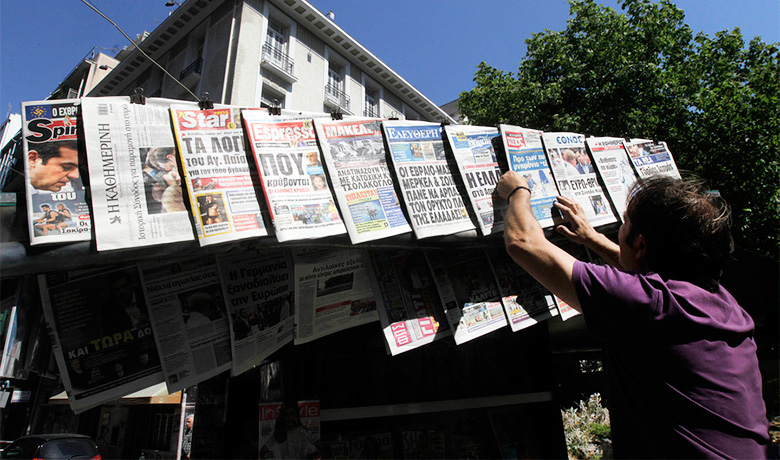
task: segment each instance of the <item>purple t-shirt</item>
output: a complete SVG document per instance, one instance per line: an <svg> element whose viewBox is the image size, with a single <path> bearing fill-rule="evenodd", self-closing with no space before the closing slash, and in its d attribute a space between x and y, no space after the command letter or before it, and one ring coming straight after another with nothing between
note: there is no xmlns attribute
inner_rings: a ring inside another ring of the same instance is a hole
<svg viewBox="0 0 780 460"><path fill-rule="evenodd" d="M573 280L589 331L605 339L605 366L610 387L610 403L614 451L616 458L772 458L765 407L761 390L762 383L753 336L754 322L723 287L711 292L687 282L663 279L657 274L642 275L578 261L574 265Z"/></svg>

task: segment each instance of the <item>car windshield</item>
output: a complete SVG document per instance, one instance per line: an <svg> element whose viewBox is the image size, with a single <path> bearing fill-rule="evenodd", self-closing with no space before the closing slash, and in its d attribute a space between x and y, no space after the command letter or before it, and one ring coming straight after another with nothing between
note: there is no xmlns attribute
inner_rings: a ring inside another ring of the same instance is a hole
<svg viewBox="0 0 780 460"><path fill-rule="evenodd" d="M32 458L36 455L37 448L43 440L40 438L24 438L14 442L2 452L1 458Z"/></svg>
<svg viewBox="0 0 780 460"><path fill-rule="evenodd" d="M62 459L88 459L94 457L98 452L93 441L87 439L71 438L69 439L61 439L51 440L45 443L40 449L39 456L47 460Z"/></svg>

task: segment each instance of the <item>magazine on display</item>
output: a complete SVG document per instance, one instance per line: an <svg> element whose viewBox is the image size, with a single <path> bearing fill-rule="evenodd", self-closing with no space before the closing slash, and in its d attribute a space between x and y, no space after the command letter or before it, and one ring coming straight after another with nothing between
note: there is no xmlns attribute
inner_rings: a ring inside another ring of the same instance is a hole
<svg viewBox="0 0 780 460"><path fill-rule="evenodd" d="M515 263L508 255L504 249L487 251L492 270L496 278L509 325L513 332L521 330L558 315L558 310L552 294L529 274Z"/></svg>
<svg viewBox="0 0 780 460"><path fill-rule="evenodd" d="M336 332L378 320L377 305L362 251L352 248L328 249L304 249L293 251L295 282L295 344L302 344Z"/></svg>
<svg viewBox="0 0 780 460"><path fill-rule="evenodd" d="M325 161L348 233L353 244L365 242L411 232L411 228L404 215L387 165L384 144L380 126L382 120L378 119L363 118L346 120L329 120L315 119L314 123L323 157Z"/></svg>
<svg viewBox="0 0 780 460"><path fill-rule="evenodd" d="M280 402L259 402L259 428L258 459L297 459L314 458L318 450L316 446L320 444L320 400L298 401L297 407L286 407ZM274 432L277 426L285 426L281 421L288 417L294 419L296 423L292 429L285 429L285 439L278 442Z"/></svg>
<svg viewBox="0 0 780 460"><path fill-rule="evenodd" d="M496 185L501 175L495 151L491 140L499 135L497 128L463 125L445 125L444 130L461 175L482 235L488 235L501 232L503 228L503 214L506 209L506 204L494 193Z"/></svg>
<svg viewBox="0 0 780 460"><path fill-rule="evenodd" d="M475 229L446 159L440 124L417 121L384 121L382 127L389 146L392 161L414 233L418 239L435 236L447 235Z"/></svg>
<svg viewBox="0 0 780 460"><path fill-rule="evenodd" d="M455 342L459 345L506 326L507 320L501 300L500 293L487 256L482 249L463 249L455 251L441 249L424 251L431 269Z"/></svg>
<svg viewBox="0 0 780 460"><path fill-rule="evenodd" d="M293 286L293 268L288 251L280 249L266 249L261 254L255 251L249 251L233 255L219 255L217 260L225 303L229 317L233 360L231 375L236 376L258 365L265 359L280 348L293 340L294 317L293 312L294 291Z"/></svg>
<svg viewBox="0 0 780 460"><path fill-rule="evenodd" d="M131 103L129 97L82 98L82 110L90 178L90 186L97 247L98 251L145 246L193 240L194 236L190 216L184 204L169 110L171 104L182 102L163 99L148 98L144 105Z"/></svg>
<svg viewBox="0 0 780 460"><path fill-rule="evenodd" d="M585 141L596 169L603 179L605 186L618 217L622 220L628 200L630 190L637 178L630 161L622 138L606 137L588 137Z"/></svg>
<svg viewBox="0 0 780 460"><path fill-rule="evenodd" d="M163 382L159 355L137 268L137 266L103 268L91 270L38 275L44 314L51 337L52 348L71 407L75 413L100 405Z"/></svg>
<svg viewBox="0 0 780 460"><path fill-rule="evenodd" d="M587 219L594 227L616 222L617 220L611 208L607 197L599 181L591 160L585 148L584 136L580 134L564 132L556 132L550 133L544 132L542 136L545 150L560 194L577 201L584 211Z"/></svg>
<svg viewBox="0 0 780 460"><path fill-rule="evenodd" d="M254 110L244 110L242 114L266 199L278 241L284 241L319 238L347 233L337 208L323 168L311 119L283 121L270 120L265 113Z"/></svg>
<svg viewBox="0 0 780 460"><path fill-rule="evenodd" d="M533 214L543 228L549 228L553 226L551 211L558 193L550 168L545 155L541 139L542 131L528 129L506 124L501 124L500 129L502 141L509 169L518 173L525 178L531 191L531 207Z"/></svg>
<svg viewBox="0 0 780 460"><path fill-rule="evenodd" d="M173 393L208 379L231 368L231 354L228 321L218 272L214 256L209 256L163 264L150 263L139 266L149 314L152 320L153 331L160 354L163 372L169 393Z"/></svg>
<svg viewBox="0 0 780 460"><path fill-rule="evenodd" d="M374 290L382 296L378 307L381 326L391 355L396 355L433 342L433 341L452 334L448 327L435 284L422 251L388 250L372 250L364 252L366 260L372 260L369 266L371 283L375 283Z"/></svg>
<svg viewBox="0 0 780 460"><path fill-rule="evenodd" d="M221 107L203 111L196 106L172 105L170 111L185 184L192 210L192 220L201 246L246 238L259 237L267 235L245 151L240 109L232 107Z"/></svg>
<svg viewBox="0 0 780 460"><path fill-rule="evenodd" d="M28 225L31 245L80 241L90 241L92 221L86 199L86 194L79 168L84 165L83 146L81 152L78 141L79 117L79 99L65 99L53 101L34 101L22 103L22 131Z"/></svg>
<svg viewBox="0 0 780 460"><path fill-rule="evenodd" d="M679 179L681 176L667 145L665 142L655 142L651 140L639 139L632 139L624 144L637 174L640 178L646 178L655 175L661 175Z"/></svg>

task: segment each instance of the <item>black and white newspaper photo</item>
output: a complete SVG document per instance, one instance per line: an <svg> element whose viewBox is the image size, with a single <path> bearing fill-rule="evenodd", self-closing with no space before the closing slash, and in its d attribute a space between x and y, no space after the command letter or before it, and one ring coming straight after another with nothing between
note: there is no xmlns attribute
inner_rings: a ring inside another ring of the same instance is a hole
<svg viewBox="0 0 780 460"><path fill-rule="evenodd" d="M295 344L302 344L336 332L378 320L377 305L362 252L355 248L301 248L293 251L295 282L295 313L296 323Z"/></svg>
<svg viewBox="0 0 780 460"><path fill-rule="evenodd" d="M201 246L246 238L261 237L267 234L251 175L244 144L244 132L242 127L240 109L229 107L221 107L203 111L196 106L172 105L170 111L184 177L182 181L188 194L192 210L191 216Z"/></svg>
<svg viewBox="0 0 780 460"><path fill-rule="evenodd" d="M294 240L319 238L346 233L346 229L339 213L322 164L312 120L273 121L262 112L254 110L243 110L245 125L269 211L271 215L276 237L279 242Z"/></svg>
<svg viewBox="0 0 780 460"><path fill-rule="evenodd" d="M38 276L43 308L52 343L52 348L71 407L76 413L163 382L159 355L137 267L133 266L103 268L87 271L65 272Z"/></svg>
<svg viewBox="0 0 780 460"><path fill-rule="evenodd" d="M496 185L501 176L497 157L491 141L499 135L497 128L466 125L446 125L444 129L462 178L473 210L476 214L478 224L481 234L485 236L503 231L503 214L506 209L506 203L493 193Z"/></svg>
<svg viewBox="0 0 780 460"><path fill-rule="evenodd" d="M465 249L454 251L443 249L431 249L424 252L434 278L441 301L455 341L459 345L506 326L507 321L496 280L485 252L481 249Z"/></svg>
<svg viewBox="0 0 780 460"><path fill-rule="evenodd" d="M194 236L190 216L184 204L174 139L169 111L171 103L182 102L163 99L148 98L144 105L131 103L129 97L82 98L82 111L89 170L90 184L97 249L106 250L136 247L193 240Z"/></svg>
<svg viewBox="0 0 780 460"><path fill-rule="evenodd" d="M142 283L155 337L162 363L162 368L169 394L173 393L208 379L230 369L232 363L228 319L218 271L214 256L205 256L194 259L181 260L174 263L148 263L140 266Z"/></svg>
<svg viewBox="0 0 780 460"><path fill-rule="evenodd" d="M632 139L628 142L624 143L636 172L639 177L644 178L659 174L675 178L681 178L680 174L675 162L665 142L655 142L651 140L639 139Z"/></svg>
<svg viewBox="0 0 780 460"><path fill-rule="evenodd" d="M601 176L614 207L618 218L622 220L629 197L629 192L637 178L630 161L622 138L606 137L586 137L586 144L591 155L597 171Z"/></svg>
<svg viewBox="0 0 780 460"><path fill-rule="evenodd" d="M217 259L227 312L229 316L233 363L230 375L236 376L258 365L265 359L283 346L293 341L294 313L293 265L289 252L284 249L269 250L261 252L249 251L232 255L219 255Z"/></svg>
<svg viewBox="0 0 780 460"><path fill-rule="evenodd" d="M315 127L322 155L325 161L348 233L353 244L365 242L411 232L412 230L403 213L387 163L380 119L368 119L332 120L314 119Z"/></svg>
<svg viewBox="0 0 780 460"><path fill-rule="evenodd" d="M382 122L382 126L390 151L390 155L402 193L404 204L416 237L420 239L428 237L447 235L475 229L462 198L460 191L446 158L441 125L427 122L394 120Z"/></svg>
<svg viewBox="0 0 780 460"><path fill-rule="evenodd" d="M560 194L573 199L582 207L589 222L594 226L598 226L613 223L617 220L606 195L599 181L590 157L585 148L585 137L581 134L565 132L544 132L542 137L547 158L552 170Z"/></svg>
<svg viewBox="0 0 780 460"><path fill-rule="evenodd" d="M409 251L403 250L373 250L364 250L364 259L372 261L367 267L371 270L371 283L376 283L374 289L382 297L377 299L380 322L387 343L389 355L396 355L431 343L436 340L451 335L434 280L422 250Z"/></svg>
<svg viewBox="0 0 780 460"><path fill-rule="evenodd" d="M31 245L80 241L90 241L92 222L79 166L84 166L86 157L78 141L79 120L79 99L64 99L55 101L35 101L22 103L22 132L28 226Z"/></svg>

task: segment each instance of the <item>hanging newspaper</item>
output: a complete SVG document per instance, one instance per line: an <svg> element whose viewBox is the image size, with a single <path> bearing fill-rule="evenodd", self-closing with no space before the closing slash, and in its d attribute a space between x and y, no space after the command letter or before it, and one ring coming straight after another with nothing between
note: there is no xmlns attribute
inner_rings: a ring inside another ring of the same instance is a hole
<svg viewBox="0 0 780 460"><path fill-rule="evenodd" d="M442 129L439 124L416 121L384 121L382 125L391 153L391 157L414 232L418 239L434 236L446 235L475 229L446 159L441 133Z"/></svg>
<svg viewBox="0 0 780 460"><path fill-rule="evenodd" d="M299 401L296 407L290 407L280 402L260 402L259 407L259 426L258 459L294 459L317 458L318 451L316 446L320 444L320 403L317 399L307 401ZM285 430L284 438L280 441L276 440L280 434L274 432L278 427ZM287 418L294 420L292 429L285 425Z"/></svg>
<svg viewBox="0 0 780 460"><path fill-rule="evenodd" d="M23 136L28 225L31 245L80 241L91 240L91 219L79 170L80 162L84 162L83 151L80 159L77 134L80 121L77 115L79 108L78 98L53 101L22 102L23 121L22 128Z"/></svg>
<svg viewBox="0 0 780 460"><path fill-rule="evenodd" d="M553 227L553 222L551 212L552 207L558 192L552 180L552 175L543 148L541 137L542 131L523 128L511 125L501 124L500 128L504 150L510 170L517 172L525 178L531 191L531 208L534 215L543 228Z"/></svg>
<svg viewBox="0 0 780 460"><path fill-rule="evenodd" d="M233 360L232 375L236 376L258 365L266 358L286 344L293 341L293 302L294 298L292 264L287 250L265 250L261 255L253 250L234 255L219 255L217 261L226 305L229 312Z"/></svg>
<svg viewBox="0 0 780 460"><path fill-rule="evenodd" d="M295 280L295 321L296 325L295 344L302 344L336 332L378 320L375 297L361 251L351 248L342 249L302 249L293 253Z"/></svg>
<svg viewBox="0 0 780 460"><path fill-rule="evenodd" d="M397 235L412 231L402 211L386 161L385 149L378 119L355 119L338 121L315 119L314 122L319 142L351 241L355 244Z"/></svg>
<svg viewBox="0 0 780 460"><path fill-rule="evenodd" d="M558 311L552 294L529 274L515 263L508 255L504 249L487 251L493 273L496 278L504 307L509 324L513 332L523 329L558 315Z"/></svg>
<svg viewBox="0 0 780 460"><path fill-rule="evenodd" d="M491 140L499 135L496 128L465 125L447 125L443 128L462 177L473 209L476 214L479 227L482 234L487 235L503 231L503 214L506 209L506 204L494 193L496 185L501 176L500 170Z"/></svg>
<svg viewBox="0 0 780 460"><path fill-rule="evenodd" d="M44 313L51 336L52 348L71 407L77 413L143 389L163 381L158 351L139 278L137 266L102 268L89 271L69 272L38 276Z"/></svg>
<svg viewBox="0 0 780 460"><path fill-rule="evenodd" d="M679 179L681 176L666 143L642 139L632 139L624 144L625 145L638 176L642 178L646 178L657 174Z"/></svg>
<svg viewBox="0 0 780 460"><path fill-rule="evenodd" d="M371 260L369 268L371 281L375 283L374 290L381 294L381 303L379 307L380 322L383 330L390 354L396 355L430 343L437 339L448 336L452 333L446 326L445 318L435 284L422 251L413 251L372 250L364 253L364 260Z"/></svg>
<svg viewBox="0 0 780 460"><path fill-rule="evenodd" d="M173 105L170 110L186 188L192 208L192 219L201 246L246 238L259 237L267 235L246 156L240 110L232 107L220 107L209 110L200 110L197 105Z"/></svg>
<svg viewBox="0 0 780 460"><path fill-rule="evenodd" d="M590 137L585 140L596 168L603 180L611 201L614 206L617 216L622 220L628 200L630 190L637 178L629 160L622 138L606 137Z"/></svg>
<svg viewBox="0 0 780 460"><path fill-rule="evenodd" d="M600 184L590 158L585 149L584 135L565 132L555 132L553 133L543 133L542 137L546 153L560 194L575 200L582 207L589 222L594 226L598 226L616 222L616 218Z"/></svg>
<svg viewBox="0 0 780 460"><path fill-rule="evenodd" d="M147 305L162 363L163 372L169 393L173 393L208 379L231 368L231 356L228 321L216 263L213 257L200 257L166 264L152 263L141 265L140 269Z"/></svg>
<svg viewBox="0 0 780 460"><path fill-rule="evenodd" d="M145 105L130 103L130 97L82 98L82 109L89 170L94 223L98 250L108 250L193 240L194 236L189 215L184 205L169 112L170 104L178 101L148 98Z"/></svg>
<svg viewBox="0 0 780 460"><path fill-rule="evenodd" d="M506 326L507 322L496 281L484 251L480 249L469 249L454 251L442 249L425 251L425 254L435 281L444 310L455 340L458 345L482 336Z"/></svg>
<svg viewBox="0 0 780 460"><path fill-rule="evenodd" d="M251 143L260 178L278 241L318 238L347 233L337 209L320 160L312 120L272 121L264 113L254 110L243 110L243 115L247 133Z"/></svg>

